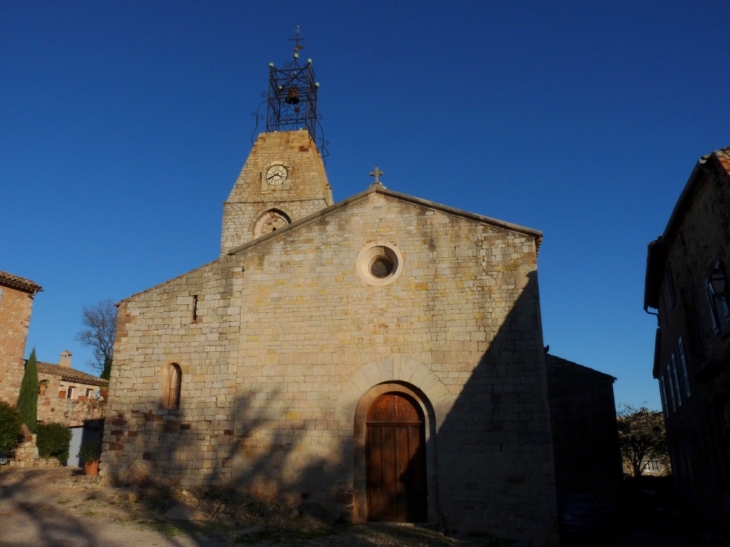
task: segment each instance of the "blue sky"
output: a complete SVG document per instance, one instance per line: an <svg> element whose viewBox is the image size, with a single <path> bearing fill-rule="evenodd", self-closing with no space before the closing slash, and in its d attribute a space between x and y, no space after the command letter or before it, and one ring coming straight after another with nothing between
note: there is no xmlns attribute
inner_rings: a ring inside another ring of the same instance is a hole
<svg viewBox="0 0 730 547"><path fill-rule="evenodd" d="M722 2L482 1L254 2L238 1L0 1L0 197L0 269L31 279L45 287L35 300L27 351L36 346L40 360L55 362L63 349L73 352L75 367L85 370L92 354L76 342L82 306L106 299L120 300L218 257L222 206L250 150L254 111L267 84L269 61L279 65L290 59L294 27L301 25L305 58L311 57L320 83L319 108L329 151L326 168L337 202L366 188L376 163L386 173L381 179L387 188L544 231L539 267L544 337L552 353L616 376L616 402L660 408L658 392L651 374L655 318L642 312L646 244L659 235L698 157L730 144L730 111L727 107L730 3Z"/></svg>

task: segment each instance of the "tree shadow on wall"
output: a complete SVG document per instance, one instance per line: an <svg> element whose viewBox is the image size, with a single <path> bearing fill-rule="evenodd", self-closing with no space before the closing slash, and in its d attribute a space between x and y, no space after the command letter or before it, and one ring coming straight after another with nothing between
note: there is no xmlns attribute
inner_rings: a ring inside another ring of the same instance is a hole
<svg viewBox="0 0 730 547"><path fill-rule="evenodd" d="M111 419L110 434L121 444L131 444L141 457L116 476L117 482L134 485L140 502L156 519L167 513L195 519L213 520L217 526L187 523L180 530L197 535L209 533L223 537L236 527L259 526L266 528L275 523L280 532L297 534L306 527L305 535L324 532L328 525L348 516L352 509L352 494L342 478L348 469L343 464L347 454L352 458L351 447L339 446L333 451L318 450L316 441L306 436L317 433L305 428L303 420L287 419L281 391L275 390L262 398L261 394L248 393L238 396L231 406L216 409L221 414L211 420L196 418L196 410L185 410L184 400L180 410L139 412L132 415ZM333 485L329 490L322 485Z"/></svg>
<svg viewBox="0 0 730 547"><path fill-rule="evenodd" d="M438 477L441 525L449 532L489 531L505 537L536 535L526 529L549 535L555 524L555 485L545 370L536 274L529 272L527 282L514 302L501 325L488 335L489 345L474 368L466 351L463 363L443 363L448 366L463 365L462 374L469 375L450 409L441 413L439 430L427 442L436 445L435 472L431 478ZM181 410L165 414L152 411L133 417L138 425L134 445L140 448L140 482L153 479L164 487L227 486L226 496L258 502L281 501L289 515L298 509L331 521L352 512L352 471L354 448L351 442L341 443L337 430L317 441L318 430L296 416L288 417L289 399L281 389L264 393L245 392L210 413L207 408ZM496 313L489 298L484 298L471 308L487 317ZM130 434L121 428L117 432L121 441ZM447 333L447 344L456 331Z"/></svg>

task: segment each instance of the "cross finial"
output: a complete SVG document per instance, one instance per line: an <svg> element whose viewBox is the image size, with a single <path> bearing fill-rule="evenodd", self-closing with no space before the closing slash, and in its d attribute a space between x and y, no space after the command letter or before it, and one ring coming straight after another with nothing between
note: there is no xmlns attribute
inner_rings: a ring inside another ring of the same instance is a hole
<svg viewBox="0 0 730 547"><path fill-rule="evenodd" d="M374 170L370 173L370 176L374 177L373 185L378 184L378 185L382 185L382 183L379 179L379 175L380 176L384 174L384 172L380 171L377 165L376 165Z"/></svg>

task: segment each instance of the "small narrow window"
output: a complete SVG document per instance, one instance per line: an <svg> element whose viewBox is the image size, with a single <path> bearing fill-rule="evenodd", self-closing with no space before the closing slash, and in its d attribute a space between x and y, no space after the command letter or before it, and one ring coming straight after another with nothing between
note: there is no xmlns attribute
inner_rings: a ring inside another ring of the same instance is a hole
<svg viewBox="0 0 730 547"><path fill-rule="evenodd" d="M671 353L671 359L670 368L672 376L675 392L676 390L676 396L677 406L681 408L682 402L681 389L679 384L677 370L675 354Z"/></svg>
<svg viewBox="0 0 730 547"><path fill-rule="evenodd" d="M172 363L167 365L164 369L162 380L162 402L164 407L168 409L179 409L181 388L182 372L180 367L177 363Z"/></svg>
<svg viewBox="0 0 730 547"><path fill-rule="evenodd" d="M194 323L198 322L198 315L197 311L198 305L198 295L194 295L193 297L192 308L192 322Z"/></svg>
<svg viewBox="0 0 730 547"><path fill-rule="evenodd" d="M74 386L69 386L67 390L67 394L66 398L69 399L70 399L74 398L75 394L75 390L76 391Z"/></svg>
<svg viewBox="0 0 730 547"><path fill-rule="evenodd" d="M667 386L668 384L669 400L670 398L671 408L672 412L676 411L676 406L677 408L675 397L674 386L672 380L671 371L668 369L671 367L667 367L667 370L665 371Z"/></svg>
<svg viewBox="0 0 730 547"><path fill-rule="evenodd" d="M706 293L710 310L710 316L713 329L715 333L720 333L720 326L717 308L716 307L714 292L712 286L708 280L705 286Z"/></svg>
<svg viewBox="0 0 730 547"><path fill-rule="evenodd" d="M696 301L693 293L690 287L686 287L681 291L684 310L686 329L689 334L689 351L697 357L702 357L704 354L704 349L702 337L700 332Z"/></svg>
<svg viewBox="0 0 730 547"><path fill-rule="evenodd" d="M683 342L682 337L678 337L678 349L679 361L684 382L685 392L687 398L689 398L691 394L691 390L686 360L684 346Z"/></svg>
<svg viewBox="0 0 730 547"><path fill-rule="evenodd" d="M660 394L662 406L665 416L665 418L668 414L667 398L665 382L664 381L663 376L658 377L660 389Z"/></svg>
<svg viewBox="0 0 730 547"><path fill-rule="evenodd" d="M714 331L719 334L722 329L730 322L730 308L728 305L726 294L727 290L726 285L726 278L724 269L718 261L714 266L710 276L706 281L705 285L705 289L708 300L712 325Z"/></svg>
<svg viewBox="0 0 730 547"><path fill-rule="evenodd" d="M86 388L86 394L85 394L87 398L91 398L93 394L93 389L89 388Z"/></svg>
<svg viewBox="0 0 730 547"><path fill-rule="evenodd" d="M676 295L675 291L673 275L671 265L670 263L667 263L665 272L667 291L670 307L673 310L676 306Z"/></svg>

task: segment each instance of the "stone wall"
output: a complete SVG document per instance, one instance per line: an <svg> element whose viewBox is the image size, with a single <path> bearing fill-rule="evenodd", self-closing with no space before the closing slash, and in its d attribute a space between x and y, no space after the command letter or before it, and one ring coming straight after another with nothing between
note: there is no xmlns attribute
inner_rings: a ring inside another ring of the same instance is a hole
<svg viewBox="0 0 730 547"><path fill-rule="evenodd" d="M119 308L115 360L110 384L109 403L105 431L104 474L110 473L112 477L126 479L132 470L139 479L151 474L170 484L186 486L222 483L230 479L230 460L232 448L233 418L238 360L238 334L240 330L242 265L231 257L226 257L120 303ZM165 408L162 401L162 379L166 377L164 368L171 363L178 363L182 371L181 403L178 409ZM197 296L197 321L193 317L194 296Z"/></svg>
<svg viewBox="0 0 730 547"><path fill-rule="evenodd" d="M410 390L428 415L429 520L459 532L481 531L542 541L551 535L556 516L552 451L536 270L537 232L511 229L500 223L374 190L332 208L302 225L267 236L241 251L121 302L102 467L110 478L152 478L186 486L211 484L232 486L254 495L317 504L336 515L364 519L361 461L357 456L358 405L373 389ZM358 259L372 244L389 248L401 259L397 279L380 284L366 281L358 270ZM169 409L160 404L162 371L173 362L184 371L179 409ZM197 320L190 314L197 295Z"/></svg>
<svg viewBox="0 0 730 547"><path fill-rule="evenodd" d="M29 432L24 425L24 431L23 440L14 450L13 458L9 460L8 465L11 467L19 467L23 468L32 467L39 467L43 468L56 467L60 467L61 463L55 458L40 458L36 444L37 435Z"/></svg>
<svg viewBox="0 0 730 547"><path fill-rule="evenodd" d="M33 302L33 296L27 292L13 288L0 285L0 399L12 405L16 404L24 371L24 355Z"/></svg>
<svg viewBox="0 0 730 547"><path fill-rule="evenodd" d="M84 397L76 399L70 399L60 398L57 393L48 391L44 396L39 395L38 402L38 420L45 423L55 422L62 423L70 427L75 427L82 426L86 421L91 420L103 419L105 416L105 409L106 403Z"/></svg>

